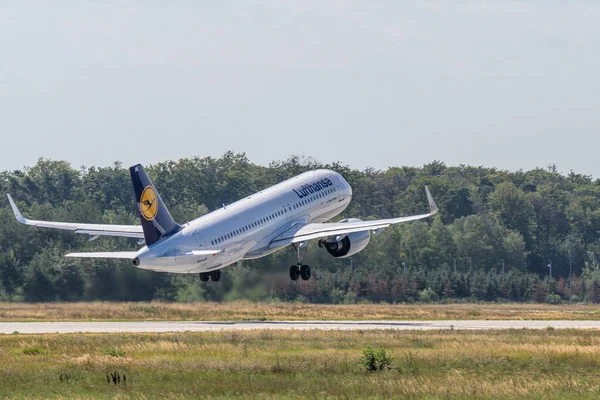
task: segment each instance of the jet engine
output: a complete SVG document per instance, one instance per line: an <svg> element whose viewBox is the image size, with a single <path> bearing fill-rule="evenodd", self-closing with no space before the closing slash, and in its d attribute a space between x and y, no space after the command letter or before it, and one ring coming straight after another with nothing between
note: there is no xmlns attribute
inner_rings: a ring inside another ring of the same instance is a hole
<svg viewBox="0 0 600 400"><path fill-rule="evenodd" d="M336 258L347 258L363 250L369 243L371 234L369 230L366 231L349 233L340 240L332 240L324 239L319 243L320 247L325 247L329 254ZM352 218L341 221L339 223L352 222L360 222L360 219Z"/></svg>

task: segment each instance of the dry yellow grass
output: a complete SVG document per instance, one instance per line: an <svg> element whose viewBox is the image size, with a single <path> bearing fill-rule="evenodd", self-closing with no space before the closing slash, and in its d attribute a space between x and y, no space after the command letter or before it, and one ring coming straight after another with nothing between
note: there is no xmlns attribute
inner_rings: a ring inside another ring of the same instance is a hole
<svg viewBox="0 0 600 400"><path fill-rule="evenodd" d="M430 320L453 319L524 320L600 320L600 305L574 304L570 305L526 304L447 304L441 305L419 304L401 305L379 304L333 305L285 303L258 303L242 302L220 303L121 303L96 302L92 303L0 303L0 321L64 321L87 320L274 320Z"/></svg>
<svg viewBox="0 0 600 400"><path fill-rule="evenodd" d="M269 331L249 331L149 334L0 335L0 397L35 398L57 397L68 398L112 397L117 398L400 398L476 398L515 399L524 398L565 399L599 398L600 388L597 373L600 366L600 336L594 331L560 330L515 330L482 332L462 331ZM362 351L369 344L383 348L394 358L390 370L373 373L364 372L359 361ZM114 385L106 381L106 374L114 371L127 376L127 384ZM120 349L120 356L106 355L106 348ZM69 383L58 378L69 375ZM28 354L28 349L40 349Z"/></svg>

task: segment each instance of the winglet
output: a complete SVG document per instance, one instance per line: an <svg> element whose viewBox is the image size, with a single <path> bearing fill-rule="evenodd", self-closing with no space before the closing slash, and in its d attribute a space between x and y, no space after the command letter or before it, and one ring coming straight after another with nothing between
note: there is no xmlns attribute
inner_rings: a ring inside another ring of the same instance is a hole
<svg viewBox="0 0 600 400"><path fill-rule="evenodd" d="M425 186L425 189L430 209L430 213L432 216L438 213L438 208L428 187L429 186Z"/></svg>
<svg viewBox="0 0 600 400"><path fill-rule="evenodd" d="M17 221L23 224L27 224L27 220L21 213L9 193L7 196Z"/></svg>

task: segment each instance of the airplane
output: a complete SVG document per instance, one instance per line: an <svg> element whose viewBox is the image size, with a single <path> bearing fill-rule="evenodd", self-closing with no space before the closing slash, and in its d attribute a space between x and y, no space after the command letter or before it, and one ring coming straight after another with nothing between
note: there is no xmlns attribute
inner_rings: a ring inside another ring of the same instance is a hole
<svg viewBox="0 0 600 400"><path fill-rule="evenodd" d="M309 171L239 200L182 225L175 222L141 164L129 168L141 225L116 225L58 222L31 220L23 216L11 196L7 194L12 209L18 222L26 225L67 230L89 235L91 240L104 236L137 238L139 245L145 245L137 251L68 253L65 257L127 259L136 267L154 271L177 273L198 273L201 281L220 281L221 269L240 261L258 259L290 245L295 249L298 262L290 267L290 278L295 281L299 279L308 280L311 276L311 267L302 263L309 242L314 240L334 258L347 258L361 251L369 244L372 232L375 236L390 225L432 217L439 211L427 185L425 189L430 211L425 214L385 219L365 221L355 218L344 219L338 222L328 222L344 210L352 199L352 189L343 177L335 171L323 169Z"/></svg>

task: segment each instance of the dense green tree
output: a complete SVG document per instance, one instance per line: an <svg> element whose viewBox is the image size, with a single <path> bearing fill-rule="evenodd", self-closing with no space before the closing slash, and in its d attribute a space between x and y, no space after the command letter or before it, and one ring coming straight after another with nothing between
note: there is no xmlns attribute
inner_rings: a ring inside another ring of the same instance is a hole
<svg viewBox="0 0 600 400"><path fill-rule="evenodd" d="M533 207L523 191L519 189L513 182L501 182L495 189L488 198L491 209L497 214L506 227L512 230L517 230L525 239L530 241L532 232L534 228L534 219L535 215Z"/></svg>
<svg viewBox="0 0 600 400"><path fill-rule="evenodd" d="M384 301L388 302L471 299L481 300L544 301L556 294L568 301L572 295L581 300L600 301L600 181L572 172L567 175L558 174L556 167L514 172L475 166L448 166L438 161L419 167L395 166L382 171L372 169L356 170L340 163L322 164L310 158L293 157L263 166L254 164L243 154L229 152L220 157L194 157L147 166L148 171L175 219L183 223L295 175L315 168L329 168L340 172L353 187L353 201L340 217L382 218L420 213L427 209L423 186L430 186L441 212L433 219L389 227L373 238L365 250L349 259L335 259L312 243L305 261L313 267L314 279L307 282L291 282L287 275L288 266L295 262L294 251L287 249L262 259L240 263L225 270L220 284L200 284L195 276L148 272L117 260L67 260L61 255L72 250L83 251L129 250L139 247L133 239L104 237L93 241L70 232L25 227L17 223L7 203L0 211L0 299L15 301L139 300L183 301L249 299L329 302ZM67 162L41 159L34 166L21 170L0 172L0 190L11 193L24 213L38 219L126 224L139 223L128 170L119 163L106 167L82 167L74 170ZM552 279L548 278L548 262L553 264ZM572 266L573 278L568 275Z"/></svg>

